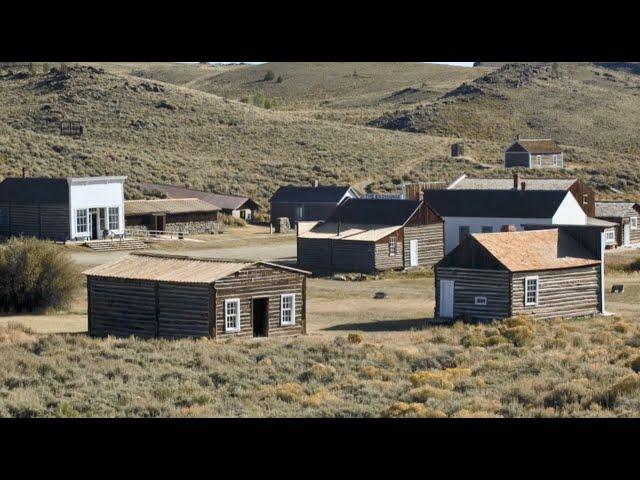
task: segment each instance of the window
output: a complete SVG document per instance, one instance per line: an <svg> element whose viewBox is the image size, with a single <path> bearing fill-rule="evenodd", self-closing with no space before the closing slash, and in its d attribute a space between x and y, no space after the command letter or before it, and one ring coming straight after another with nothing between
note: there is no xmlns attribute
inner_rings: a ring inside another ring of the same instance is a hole
<svg viewBox="0 0 640 480"><path fill-rule="evenodd" d="M78 234L83 233L88 233L88 228L87 209L80 209L76 211L76 231Z"/></svg>
<svg viewBox="0 0 640 480"><path fill-rule="evenodd" d="M542 157L541 155L537 155L536 158L538 168L539 167L543 166L542 165Z"/></svg>
<svg viewBox="0 0 640 480"><path fill-rule="evenodd" d="M470 227L468 226L460 226L459 229L459 243L462 243L466 238L466 237L470 235Z"/></svg>
<svg viewBox="0 0 640 480"><path fill-rule="evenodd" d="M589 203L589 199L588 194L583 194L583 205L587 205Z"/></svg>
<svg viewBox="0 0 640 480"><path fill-rule="evenodd" d="M605 231L605 241L608 243L615 242L615 231L613 229Z"/></svg>
<svg viewBox="0 0 640 480"><path fill-rule="evenodd" d="M303 208L304 207L300 206L295 208L297 209L295 210L296 214L296 219L299 220L303 220Z"/></svg>
<svg viewBox="0 0 640 480"><path fill-rule="evenodd" d="M393 236L389 238L389 256L396 256L397 254L397 237Z"/></svg>
<svg viewBox="0 0 640 480"><path fill-rule="evenodd" d="M230 299L224 301L225 325L225 332L240 332L240 299Z"/></svg>
<svg viewBox="0 0 640 480"><path fill-rule="evenodd" d="M487 304L487 297L479 296L480 297L475 297L475 305L484 306L488 305Z"/></svg>
<svg viewBox="0 0 640 480"><path fill-rule="evenodd" d="M109 230L119 230L119 207L111 207L107 210L109 210Z"/></svg>
<svg viewBox="0 0 640 480"><path fill-rule="evenodd" d="M281 296L281 325L295 325L295 294L286 294Z"/></svg>
<svg viewBox="0 0 640 480"><path fill-rule="evenodd" d="M553 166L557 166L559 165L558 161L558 157L557 155L553 155L552 160L553 158Z"/></svg>
<svg viewBox="0 0 640 480"><path fill-rule="evenodd" d="M525 306L538 306L539 277L525 277Z"/></svg>
<svg viewBox="0 0 640 480"><path fill-rule="evenodd" d="M637 230L638 228L638 217L631 217L630 220L630 229L633 230Z"/></svg>
<svg viewBox="0 0 640 480"><path fill-rule="evenodd" d="M483 226L482 229L482 233L493 233L493 227L489 226Z"/></svg>

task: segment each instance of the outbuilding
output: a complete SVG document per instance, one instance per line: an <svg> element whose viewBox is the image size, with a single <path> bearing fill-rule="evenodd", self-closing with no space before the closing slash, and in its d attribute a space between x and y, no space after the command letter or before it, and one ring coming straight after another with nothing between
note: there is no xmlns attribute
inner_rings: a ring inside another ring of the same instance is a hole
<svg viewBox="0 0 640 480"><path fill-rule="evenodd" d="M603 227L578 227L568 226L525 231L470 235L457 247L440 261L435 268L435 314L437 318L452 320L457 319L491 320L508 318L519 315L527 315L537 318L576 317L591 316L604 313Z"/></svg>
<svg viewBox="0 0 640 480"><path fill-rule="evenodd" d="M202 200L193 198L191 199L165 199L143 200L133 200L125 202L125 220L127 229L160 232L180 232L190 234L210 233L215 230L215 226L220 208Z"/></svg>
<svg viewBox="0 0 640 480"><path fill-rule="evenodd" d="M640 245L640 230L638 226L638 219L640 216L640 206L638 203L625 201L598 201L595 206L596 210L596 218L614 223L613 231L609 235L608 240L610 245L615 246L635 246Z"/></svg>
<svg viewBox="0 0 640 480"><path fill-rule="evenodd" d="M311 186L284 186L279 188L270 199L270 209L271 223L275 223L278 218L288 218L291 226L299 222L327 220L335 211L337 207L348 199L358 198L358 194L351 186L320 186L315 180Z"/></svg>
<svg viewBox="0 0 640 480"><path fill-rule="evenodd" d="M560 169L564 168L564 155L562 150L556 141L547 138L545 139L519 139L505 149L504 162L505 168L516 167L523 167L531 169L535 168L540 169Z"/></svg>
<svg viewBox="0 0 640 480"><path fill-rule="evenodd" d="M443 257L443 220L422 201L367 199L349 199L340 205L326 222L321 222L304 232L299 231L297 243L298 266L318 273L343 272L373 273L379 271L433 265Z"/></svg>
<svg viewBox="0 0 640 480"><path fill-rule="evenodd" d="M88 329L91 336L133 336L145 338L175 338L206 337L217 339L232 337L266 337L302 334L306 333L306 278L307 272L267 262L224 260L140 253L136 253L115 262L96 267L83 272L87 277L88 305Z"/></svg>

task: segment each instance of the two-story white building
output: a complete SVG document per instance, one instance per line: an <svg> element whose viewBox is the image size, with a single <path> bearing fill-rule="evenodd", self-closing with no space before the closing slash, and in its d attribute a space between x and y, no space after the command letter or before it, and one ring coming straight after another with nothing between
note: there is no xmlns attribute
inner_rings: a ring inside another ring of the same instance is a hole
<svg viewBox="0 0 640 480"><path fill-rule="evenodd" d="M92 240L123 236L125 232L124 211L124 175L104 177L66 178L6 178L0 185L0 235L7 236L25 235L61 241L72 240Z"/></svg>

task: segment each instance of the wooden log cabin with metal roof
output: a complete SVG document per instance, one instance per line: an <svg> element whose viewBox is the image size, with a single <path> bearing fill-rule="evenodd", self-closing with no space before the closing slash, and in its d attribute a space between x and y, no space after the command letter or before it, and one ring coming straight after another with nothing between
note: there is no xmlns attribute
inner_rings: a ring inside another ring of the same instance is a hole
<svg viewBox="0 0 640 480"><path fill-rule="evenodd" d="M640 245L640 229L638 225L638 220L640 217L640 206L637 202L621 201L598 201L596 204L596 218L615 223L613 234L612 232L608 238L608 244L614 247L619 246L627 247Z"/></svg>
<svg viewBox="0 0 640 480"><path fill-rule="evenodd" d="M214 229L221 208L196 198L189 199L165 199L143 200L133 200L125 202L125 220L127 229L145 230L159 232L179 232L191 234L211 233Z"/></svg>
<svg viewBox="0 0 640 480"><path fill-rule="evenodd" d="M144 338L190 338L207 337L215 339L230 337L267 337L306 334L306 276L308 272L271 263L161 255L144 253L131 255L115 262L90 269L84 272L87 277L88 307L88 326L90 335L100 337L111 335L121 337L134 336Z"/></svg>
<svg viewBox="0 0 640 480"><path fill-rule="evenodd" d="M424 266L431 266L441 259L444 253L443 220L421 201L366 199L349 199L340 205L328 220L317 224L307 231L299 230L297 242L298 266L318 273L347 272L374 273L378 271Z"/></svg>
<svg viewBox="0 0 640 480"><path fill-rule="evenodd" d="M525 315L540 319L562 317L582 317L604 313L603 227L570 226L551 228L537 226L538 230L471 235L435 266L435 317L443 319L493 320Z"/></svg>
<svg viewBox="0 0 640 480"><path fill-rule="evenodd" d="M545 169L560 169L564 168L564 154L558 143L551 139L518 139L505 149L504 158L504 168L521 167L532 169L536 168Z"/></svg>

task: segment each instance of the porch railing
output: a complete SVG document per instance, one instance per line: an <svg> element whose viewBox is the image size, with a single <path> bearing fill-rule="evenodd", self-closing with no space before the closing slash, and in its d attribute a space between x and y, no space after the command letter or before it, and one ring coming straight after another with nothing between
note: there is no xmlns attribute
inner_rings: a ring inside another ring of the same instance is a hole
<svg viewBox="0 0 640 480"><path fill-rule="evenodd" d="M129 238L135 238L152 240L153 239L177 239L181 240L185 238L187 234L184 232L164 231L154 230L149 230L127 229L125 232L125 236Z"/></svg>

